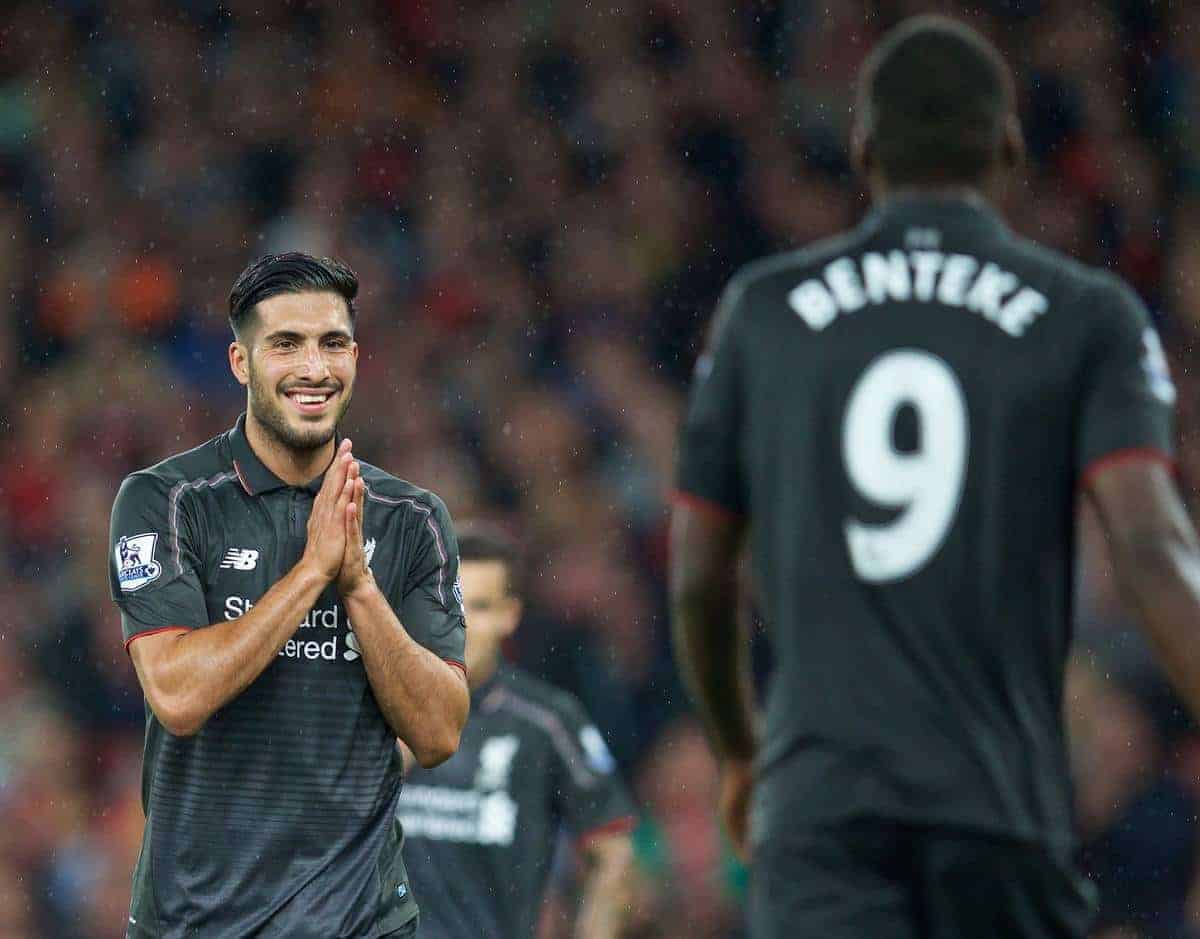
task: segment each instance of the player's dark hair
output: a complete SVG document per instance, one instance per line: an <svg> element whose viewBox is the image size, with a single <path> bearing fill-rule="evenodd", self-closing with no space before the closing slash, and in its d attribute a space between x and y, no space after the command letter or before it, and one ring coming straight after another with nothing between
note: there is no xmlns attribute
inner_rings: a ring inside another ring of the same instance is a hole
<svg viewBox="0 0 1200 939"><path fill-rule="evenodd" d="M354 303L359 287L357 276L346 264L331 258L317 258L297 251L261 257L248 265L236 279L229 296L229 319L234 334L239 337L254 314L257 304L279 294L318 291L335 292L345 300L352 326L356 315Z"/></svg>
<svg viewBox="0 0 1200 939"><path fill-rule="evenodd" d="M499 562L505 565L508 593L514 596L522 596L523 558L517 542L496 526L480 522L466 522L456 525L460 561Z"/></svg>
<svg viewBox="0 0 1200 939"><path fill-rule="evenodd" d="M1005 130L1006 118L1016 109L1012 75L996 47L973 28L944 16L925 15L910 18L889 32L873 50L863 65L858 99L876 163L888 184L976 183L986 175L996 161Z"/></svg>

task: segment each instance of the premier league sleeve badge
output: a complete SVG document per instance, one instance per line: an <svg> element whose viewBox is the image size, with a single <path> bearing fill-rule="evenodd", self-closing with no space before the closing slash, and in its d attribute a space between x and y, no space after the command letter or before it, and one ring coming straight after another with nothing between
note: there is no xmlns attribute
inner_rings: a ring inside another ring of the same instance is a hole
<svg viewBox="0 0 1200 939"><path fill-rule="evenodd" d="M158 533L145 533L132 536L121 536L114 548L119 583L122 591L133 592L158 579L162 572L162 565L153 559Z"/></svg>

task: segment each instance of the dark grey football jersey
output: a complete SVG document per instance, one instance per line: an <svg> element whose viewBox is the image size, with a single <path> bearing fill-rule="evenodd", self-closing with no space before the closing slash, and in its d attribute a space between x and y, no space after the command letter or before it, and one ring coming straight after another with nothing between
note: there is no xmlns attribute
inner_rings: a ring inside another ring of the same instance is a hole
<svg viewBox="0 0 1200 939"><path fill-rule="evenodd" d="M393 816L402 778L393 737L371 690L347 613L334 587L329 586L266 671L191 737L175 737L147 710L143 787L146 829L135 877L128 931L131 939L195 936L370 939L397 930L417 916L399 850L401 836ZM113 506L110 561L112 596L121 609L126 644L153 632L180 627L195 629L239 617L298 562L305 547L307 521L322 479L296 488L283 483L255 456L244 435L244 417L234 429L193 450L127 477ZM404 627L417 641L449 661L463 662L464 626L457 586L457 547L448 513L439 498L362 462L365 485L364 537L371 570Z"/></svg>
<svg viewBox="0 0 1200 939"><path fill-rule="evenodd" d="M1128 285L1013 235L983 202L898 198L846 236L751 265L734 278L723 297L708 350L700 360L682 440L678 485L682 499L748 518L758 587L776 655L758 771L794 796L785 819L762 802L758 819L765 824L825 823L862 815L962 826L1070 845L1071 802L1060 717L1064 664L1070 638L1076 496L1088 473L1107 459L1171 459L1173 389L1159 342L1143 306Z"/></svg>
<svg viewBox="0 0 1200 939"><path fill-rule="evenodd" d="M472 711L455 756L432 770L415 769L406 782L397 808L405 831L404 852L421 912L421 939L528 939L534 935L558 834L565 829L581 844L600 833L630 829L635 821L632 805L601 735L574 698L516 668L506 665L472 696Z"/></svg>

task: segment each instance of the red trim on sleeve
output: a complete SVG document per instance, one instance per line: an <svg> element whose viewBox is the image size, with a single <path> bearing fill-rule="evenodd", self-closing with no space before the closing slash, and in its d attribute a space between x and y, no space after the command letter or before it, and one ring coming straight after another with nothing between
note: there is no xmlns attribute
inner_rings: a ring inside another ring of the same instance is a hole
<svg viewBox="0 0 1200 939"><path fill-rule="evenodd" d="M125 651L128 653L130 645L136 640L145 637L170 631L187 632L192 631L186 627L178 626L166 626L138 633L126 640L124 644Z"/></svg>
<svg viewBox="0 0 1200 939"><path fill-rule="evenodd" d="M577 837L577 846L582 850L589 846L593 841L604 838L629 833L637 827L638 821L637 817L633 815L627 815L618 817L588 830Z"/></svg>
<svg viewBox="0 0 1200 939"><path fill-rule="evenodd" d="M457 668L462 671L464 677L469 677L466 665L460 661L448 658L443 658L443 661Z"/></svg>
<svg viewBox="0 0 1200 939"><path fill-rule="evenodd" d="M743 518L742 514L719 503L685 491L676 489L672 491L670 499L673 503L725 521L739 521Z"/></svg>
<svg viewBox="0 0 1200 939"><path fill-rule="evenodd" d="M1174 458L1169 454L1156 448L1143 447L1141 448L1127 448L1114 451L1091 462L1081 475L1079 485L1081 489L1089 488L1098 473L1112 466L1128 462L1140 462L1144 461L1162 463L1174 476L1178 476L1178 467Z"/></svg>

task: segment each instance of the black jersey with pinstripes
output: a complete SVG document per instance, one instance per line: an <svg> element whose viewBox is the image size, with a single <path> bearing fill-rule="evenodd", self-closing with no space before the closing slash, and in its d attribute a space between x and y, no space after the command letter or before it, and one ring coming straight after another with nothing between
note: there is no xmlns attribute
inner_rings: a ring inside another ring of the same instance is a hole
<svg viewBox="0 0 1200 939"><path fill-rule="evenodd" d="M580 846L602 835L629 831L635 823L634 808L601 734L574 697L513 666L504 663L486 683L473 690L471 712L455 756L431 770L414 769L400 798L399 813L406 836L404 853L413 871L413 888L421 908L421 939L478 939L482 937L529 937L534 935L560 830L569 833Z"/></svg>
<svg viewBox="0 0 1200 939"><path fill-rule="evenodd" d="M148 706L142 793L147 821L127 929L130 937L240 936L373 939L399 929L417 916L399 849L401 834L394 815L402 778L392 736L367 680L351 624L334 586L324 592L271 664L245 691L211 717L197 735L177 738L164 729ZM245 437L243 417L236 427L197 448L127 477L113 507L109 579L128 642L164 629L195 629L239 617L299 561L305 545L307 521L322 479L297 487L284 484L257 458ZM409 634L438 655L462 665L464 627L457 583L457 547L447 510L436 496L361 462L367 489L363 533L372 572Z"/></svg>
<svg viewBox="0 0 1200 939"><path fill-rule="evenodd" d="M1062 858L1071 854L1072 806L1061 714L1065 663L1071 641L1076 494L1094 468L1112 459L1171 459L1173 385L1148 311L1127 284L1016 236L981 199L910 194L893 198L844 236L750 265L730 282L706 353L699 363L680 445L678 489L695 507L747 518L760 602L776 654L757 769L755 836L864 818L942 825L1046 842Z"/></svg>

